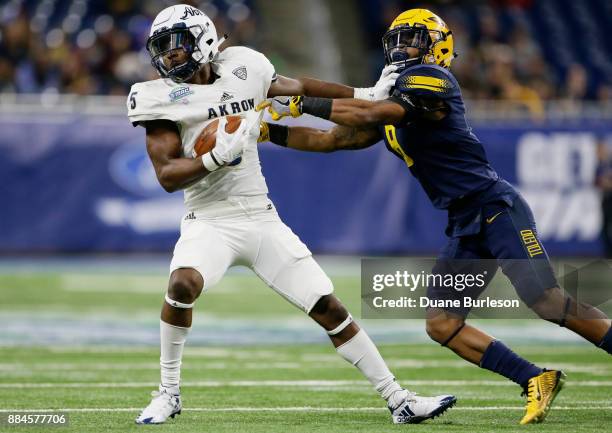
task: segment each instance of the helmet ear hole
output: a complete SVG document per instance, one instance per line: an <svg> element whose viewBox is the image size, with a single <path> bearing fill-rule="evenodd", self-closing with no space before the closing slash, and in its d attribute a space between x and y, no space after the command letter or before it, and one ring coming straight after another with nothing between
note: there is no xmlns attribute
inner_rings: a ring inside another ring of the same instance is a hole
<svg viewBox="0 0 612 433"><path fill-rule="evenodd" d="M206 39L206 44L209 45L209 46L213 44L214 40L212 39L208 39L207 41Z"/></svg>
<svg viewBox="0 0 612 433"><path fill-rule="evenodd" d="M446 54L450 51L446 48L442 48L441 50L442 54Z"/></svg>

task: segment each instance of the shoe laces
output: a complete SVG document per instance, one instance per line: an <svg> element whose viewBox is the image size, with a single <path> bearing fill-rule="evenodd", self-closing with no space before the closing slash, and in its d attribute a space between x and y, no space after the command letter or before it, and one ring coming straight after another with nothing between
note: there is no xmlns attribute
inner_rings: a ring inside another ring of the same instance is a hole
<svg viewBox="0 0 612 433"><path fill-rule="evenodd" d="M523 391L520 396L526 396L527 398L527 402L528 406L533 400L533 389L535 388L535 384L536 378L531 378L533 379L530 379L527 386Z"/></svg>
<svg viewBox="0 0 612 433"><path fill-rule="evenodd" d="M417 392L407 391L407 394L405 400L410 401L416 401L417 396Z"/></svg>
<svg viewBox="0 0 612 433"><path fill-rule="evenodd" d="M389 403L389 408L393 410L395 410L407 402L411 403L416 401L417 394L414 392L409 391L404 389L400 390L402 391L397 391L395 392L400 392L404 391L406 393L403 401L402 401L396 405L392 405L390 401Z"/></svg>
<svg viewBox="0 0 612 433"><path fill-rule="evenodd" d="M153 391L152 390L151 395L153 398L150 405L155 407L156 408L160 408L169 403L171 403L172 396L169 394L165 392L157 391Z"/></svg>
<svg viewBox="0 0 612 433"><path fill-rule="evenodd" d="M527 395L527 404L533 403L534 399L534 391L537 383L539 382L540 387L540 391L542 394L546 394L550 392L554 387L556 382L556 375L550 371L544 370L542 374L538 376L531 378L528 383L527 388L523 390L521 396Z"/></svg>

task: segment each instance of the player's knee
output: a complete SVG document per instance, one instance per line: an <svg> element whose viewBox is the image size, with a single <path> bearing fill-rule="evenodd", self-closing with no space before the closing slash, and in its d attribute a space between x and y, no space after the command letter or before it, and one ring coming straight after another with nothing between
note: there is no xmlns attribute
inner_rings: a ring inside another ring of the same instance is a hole
<svg viewBox="0 0 612 433"><path fill-rule="evenodd" d="M168 291L168 295L171 299L179 302L190 303L194 302L201 293L203 286L203 279L199 272L193 269L178 269L172 273L169 284Z"/></svg>
<svg viewBox="0 0 612 433"><path fill-rule="evenodd" d="M454 319L428 318L426 321L426 331L429 337L433 340L441 344L447 342L450 336L452 336L463 323L462 321Z"/></svg>
<svg viewBox="0 0 612 433"><path fill-rule="evenodd" d="M310 312L310 316L314 318L318 322L324 326L335 326L343 322L347 317L349 313L337 297L331 295L325 295L320 298Z"/></svg>
<svg viewBox="0 0 612 433"><path fill-rule="evenodd" d="M565 294L557 287L553 288L547 289L539 299L530 308L541 318L548 321L559 324L563 323L568 312L569 308L573 303L575 306L575 301L570 296Z"/></svg>

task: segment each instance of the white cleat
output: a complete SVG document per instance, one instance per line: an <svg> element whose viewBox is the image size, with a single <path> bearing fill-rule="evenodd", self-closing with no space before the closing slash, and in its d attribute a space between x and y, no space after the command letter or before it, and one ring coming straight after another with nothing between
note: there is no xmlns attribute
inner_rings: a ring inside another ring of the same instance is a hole
<svg viewBox="0 0 612 433"><path fill-rule="evenodd" d="M166 391L166 389L160 386L159 391L153 391L151 394L153 398L149 405L145 408L135 420L136 424L162 424L169 418L174 418L176 415L181 413L182 407L180 394L171 394Z"/></svg>
<svg viewBox="0 0 612 433"><path fill-rule="evenodd" d="M414 393L409 393L404 402L395 408L388 407L392 415L393 424L414 424L419 423L425 420L434 418L442 414L456 403L456 397L451 395L445 395L433 397L424 397L418 396Z"/></svg>

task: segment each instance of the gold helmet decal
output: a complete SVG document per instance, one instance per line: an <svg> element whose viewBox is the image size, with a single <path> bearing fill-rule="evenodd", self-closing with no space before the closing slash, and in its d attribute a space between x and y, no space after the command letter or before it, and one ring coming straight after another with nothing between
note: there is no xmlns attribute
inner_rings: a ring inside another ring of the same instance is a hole
<svg viewBox="0 0 612 433"><path fill-rule="evenodd" d="M417 63L436 64L445 68L449 68L455 55L453 48L453 37L451 31L440 17L426 9L410 9L397 16L383 37L383 45L387 64L396 64L403 68ZM405 48L416 48L420 51L418 57L409 57Z"/></svg>

